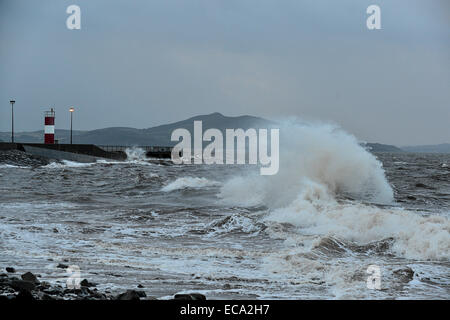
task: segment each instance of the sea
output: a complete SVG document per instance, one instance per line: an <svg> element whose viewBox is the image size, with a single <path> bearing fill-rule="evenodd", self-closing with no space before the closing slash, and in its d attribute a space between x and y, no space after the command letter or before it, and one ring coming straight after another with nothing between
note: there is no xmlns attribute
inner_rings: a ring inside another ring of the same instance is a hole
<svg viewBox="0 0 450 320"><path fill-rule="evenodd" d="M175 293L200 292L210 299L450 299L450 154L372 153L364 148L355 137L334 126L315 125L289 125L281 131L279 173L271 176L261 176L257 165L184 164L175 166L170 160L147 159L143 150L129 147L127 161L100 161L93 163L55 161L48 164L24 165L3 159L0 165L0 268L13 267L19 272L31 271L50 283L65 285L71 274L57 265L77 266L80 277L96 283L98 289L112 294L142 286L147 295L169 300Z"/></svg>

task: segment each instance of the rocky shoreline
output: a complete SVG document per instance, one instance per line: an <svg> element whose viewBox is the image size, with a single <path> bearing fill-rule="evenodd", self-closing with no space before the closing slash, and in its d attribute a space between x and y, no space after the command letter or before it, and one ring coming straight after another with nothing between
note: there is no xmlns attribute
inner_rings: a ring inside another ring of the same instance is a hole
<svg viewBox="0 0 450 320"><path fill-rule="evenodd" d="M0 151L0 163L9 165L20 166L35 167L47 165L51 162L49 159L43 157L32 155L22 151L16 150Z"/></svg>
<svg viewBox="0 0 450 320"><path fill-rule="evenodd" d="M89 282L86 278L80 281L78 288L71 289L49 283L45 281L41 281L39 277L30 272L27 272L19 276L13 267L6 267L6 273L0 273L0 301L17 300L27 301L36 300L136 300L157 300L155 297L149 296L142 290L129 290L117 295L113 295L108 293L102 292L96 288L97 284ZM187 294L175 294L172 300L207 300L204 295L197 293L191 293Z"/></svg>

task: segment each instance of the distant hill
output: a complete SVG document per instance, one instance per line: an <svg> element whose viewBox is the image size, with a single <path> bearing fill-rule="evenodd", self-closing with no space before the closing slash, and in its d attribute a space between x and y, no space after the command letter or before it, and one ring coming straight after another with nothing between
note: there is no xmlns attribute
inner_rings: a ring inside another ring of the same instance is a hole
<svg viewBox="0 0 450 320"><path fill-rule="evenodd" d="M193 122L196 120L202 120L203 130L211 128L216 128L223 131L227 128L241 128L245 130L252 128L270 128L276 123L262 118L250 116L227 117L219 113L211 113L213 114L196 116L185 120L169 124L162 125L146 129L140 129L125 127L113 127L88 131L73 131L73 142L83 144L110 145L127 145L125 146L139 145L174 146L177 142L170 141L171 133L178 128L184 128L193 133ZM15 142L43 142L44 131L40 131L15 133ZM70 139L70 131L57 129L55 132L55 138L61 143L69 143ZM0 136L4 141L10 141L10 133L2 132Z"/></svg>
<svg viewBox="0 0 450 320"><path fill-rule="evenodd" d="M404 152L403 150L393 145L382 144L378 143L365 143L363 144L362 144L366 149L372 152Z"/></svg>
<svg viewBox="0 0 450 320"><path fill-rule="evenodd" d="M238 128L247 129L252 127L257 128L261 127L266 128L274 125L275 123L261 118L249 116L229 117L223 115L219 113L211 113L213 114L196 116L185 120L169 124L162 125L146 129L139 129L119 127L113 128L108 128L90 131L79 134L76 138L76 143L91 143L99 145L115 144L118 145L148 145L171 146L177 143L170 140L171 134L176 128L183 128L193 132L193 123L197 120L202 120L203 130L211 128L216 128L223 131L227 128Z"/></svg>
<svg viewBox="0 0 450 320"><path fill-rule="evenodd" d="M178 128L184 128L193 133L193 122L196 120L201 120L203 125L203 131L210 128L217 128L223 132L228 128L241 128L245 130L252 128L270 128L276 126L276 122L271 121L261 118L247 115L234 117L229 117L216 112L211 114L192 117L188 119L172 123L144 129L139 129L127 127L112 127L101 129L86 131L73 130L73 142L83 144L136 146L137 145L172 146L178 143L170 141L171 133ZM382 144L378 143L362 143L361 145L371 152L429 152L450 153L450 144L431 145L419 146L409 146L400 148L393 145ZM30 132L19 132L15 133L15 142L23 142L42 143L44 135L43 130ZM70 143L70 130L56 129L55 134L55 138L61 143ZM11 137L11 132L0 132L0 141L10 141Z"/></svg>
<svg viewBox="0 0 450 320"><path fill-rule="evenodd" d="M38 130L40 131L24 132L14 132L14 138L15 142L43 143L44 139L44 130ZM59 139L59 143L70 143L70 130L56 129L55 132L55 139ZM0 141L9 142L11 141L11 132L0 132ZM84 131L73 130L73 140L75 137Z"/></svg>
<svg viewBox="0 0 450 320"><path fill-rule="evenodd" d="M408 152L425 153L450 153L450 143L446 143L442 144L432 145L428 145L410 146L402 147L402 149Z"/></svg>

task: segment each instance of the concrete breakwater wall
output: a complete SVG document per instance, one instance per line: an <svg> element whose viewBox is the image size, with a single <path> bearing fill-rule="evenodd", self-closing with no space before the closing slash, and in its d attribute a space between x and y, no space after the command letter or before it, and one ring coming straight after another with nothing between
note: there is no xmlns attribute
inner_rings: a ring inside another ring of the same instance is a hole
<svg viewBox="0 0 450 320"><path fill-rule="evenodd" d="M103 159L124 160L128 159L125 150L130 147L122 146L105 146L99 147L95 145L87 144L50 144L28 143L0 143L0 150L19 150L31 154L52 159L65 160L88 163ZM170 158L171 147L144 147L147 157L164 158Z"/></svg>
<svg viewBox="0 0 450 320"><path fill-rule="evenodd" d="M115 152L120 151L125 152L126 149L140 149L144 150L146 157L151 158L171 158L171 154L173 147L161 146L130 146L108 145L99 145L98 147L106 151L111 152Z"/></svg>

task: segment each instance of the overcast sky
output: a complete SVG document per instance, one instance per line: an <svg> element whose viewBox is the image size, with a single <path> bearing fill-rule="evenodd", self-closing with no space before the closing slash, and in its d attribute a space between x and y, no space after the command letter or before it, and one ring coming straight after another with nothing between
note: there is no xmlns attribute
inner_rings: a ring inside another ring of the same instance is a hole
<svg viewBox="0 0 450 320"><path fill-rule="evenodd" d="M43 111L51 107L56 107L56 128L69 128L69 106L76 106L74 128L83 130L115 126L143 128L184 119L191 116L219 111L227 116L248 114L273 119L283 116L289 116L335 122L362 140L403 145L450 142L450 0L369 0L270 0L117 0L0 0L0 131L9 131L11 113L9 99L15 98L15 129L19 131L43 129ZM71 3L81 6L81 30L67 30L66 25L66 9ZM381 6L381 30L368 30L366 26L366 9L371 3Z"/></svg>

